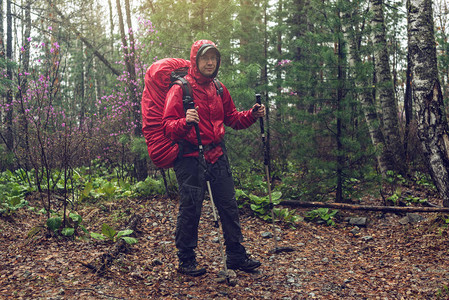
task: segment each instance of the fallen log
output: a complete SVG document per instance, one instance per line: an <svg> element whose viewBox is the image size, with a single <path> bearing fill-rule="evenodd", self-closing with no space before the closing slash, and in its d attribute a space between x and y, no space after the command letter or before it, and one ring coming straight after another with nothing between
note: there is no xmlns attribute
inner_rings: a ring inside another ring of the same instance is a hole
<svg viewBox="0 0 449 300"><path fill-rule="evenodd" d="M107 253L103 253L100 257L94 260L94 262L89 263L79 262L84 266L88 268L93 272L97 274L102 275L112 263L119 255L121 253L126 253L129 249L129 245L123 239L119 239L109 250ZM125 229L130 229L136 232L138 226L142 218L139 214L134 214L129 219Z"/></svg>
<svg viewBox="0 0 449 300"><path fill-rule="evenodd" d="M404 207L394 206L376 206L362 205L358 205L343 203L337 203L315 202L308 202L289 200L284 200L279 204L283 205L295 207L302 207L311 208L320 207L337 209L344 210L372 211L376 211L396 213L419 212L431 213L435 213L442 212L449 213L449 207L426 207L408 206Z"/></svg>

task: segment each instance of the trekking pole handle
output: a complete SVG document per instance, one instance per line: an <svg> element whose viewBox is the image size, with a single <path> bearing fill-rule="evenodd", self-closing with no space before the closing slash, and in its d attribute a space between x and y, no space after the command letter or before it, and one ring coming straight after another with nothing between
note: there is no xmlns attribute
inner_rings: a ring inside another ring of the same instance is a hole
<svg viewBox="0 0 449 300"><path fill-rule="evenodd" d="M261 133L263 140L265 137L264 128L264 124L263 117L261 117L259 118L260 122L260 127ZM256 103L260 105L261 105L261 95L259 94L254 95L256 96ZM259 108L254 109L257 111L258 109Z"/></svg>
<svg viewBox="0 0 449 300"><path fill-rule="evenodd" d="M204 154L203 147L200 134L199 125L196 123L193 124L196 132L197 141L198 143L199 153L201 157ZM184 100L183 99L183 103L185 111L186 111L189 109L195 109L194 103L192 98L190 96L186 96Z"/></svg>
<svg viewBox="0 0 449 300"><path fill-rule="evenodd" d="M265 137L264 122L263 117L260 117L259 119L261 136L263 145L264 155L264 163L267 167L269 163L267 144L266 143ZM257 103L261 105L261 96L260 94L256 94L256 103Z"/></svg>

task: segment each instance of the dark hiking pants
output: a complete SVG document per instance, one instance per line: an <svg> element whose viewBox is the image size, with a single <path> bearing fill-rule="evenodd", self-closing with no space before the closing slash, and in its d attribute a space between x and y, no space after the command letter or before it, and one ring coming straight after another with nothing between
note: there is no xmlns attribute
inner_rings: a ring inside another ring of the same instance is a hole
<svg viewBox="0 0 449 300"><path fill-rule="evenodd" d="M240 244L243 240L239 219L239 215L237 203L235 199L235 193L233 181L228 161L226 156L222 155L215 164L211 164L207 163L207 174L199 173L199 168L204 169L199 163L197 157L185 157L179 158L175 161L174 168L178 183L180 195L180 202L175 237L175 241L178 252L178 256L181 261L187 261L195 258L195 254L194 250L197 246L198 238L198 228L205 191L207 190L206 179L210 181L213 198L219 214L227 249L244 249Z"/></svg>

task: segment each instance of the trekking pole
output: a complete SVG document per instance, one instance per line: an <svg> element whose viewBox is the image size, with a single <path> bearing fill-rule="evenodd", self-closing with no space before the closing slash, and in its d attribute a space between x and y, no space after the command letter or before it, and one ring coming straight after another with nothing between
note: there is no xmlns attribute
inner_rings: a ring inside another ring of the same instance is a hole
<svg viewBox="0 0 449 300"><path fill-rule="evenodd" d="M210 183L209 179L206 179L207 188L211 202L214 220L214 227L219 231L218 234L219 249L222 259L223 266L223 270L225 274L225 280L228 285L235 285L235 282L230 280L226 263L226 258L225 256L223 243L221 239L220 232L222 229L219 223L217 214ZM207 171L207 167L204 155L204 150L201 139L200 132L198 124L194 123L198 143L200 163L204 169L204 173L208 172Z"/></svg>
<svg viewBox="0 0 449 300"><path fill-rule="evenodd" d="M272 226L273 230L273 235L275 247L272 251L274 253L285 252L289 252L294 250L289 247L278 247L278 241L275 223L274 205L272 200L271 185L269 169L269 149L266 142L265 135L264 122L263 117L259 117L261 137L263 146L264 156L264 162L267 184L267 188L270 202L269 206L271 209ZM256 103L261 104L261 95L256 93Z"/></svg>

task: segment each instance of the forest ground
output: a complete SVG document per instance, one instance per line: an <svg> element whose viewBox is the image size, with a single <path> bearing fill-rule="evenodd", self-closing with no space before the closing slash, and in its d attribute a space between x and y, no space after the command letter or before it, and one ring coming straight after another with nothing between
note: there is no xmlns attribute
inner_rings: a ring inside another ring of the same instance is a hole
<svg viewBox="0 0 449 300"><path fill-rule="evenodd" d="M205 275L198 277L188 277L177 273L177 264L173 233L175 228L177 211L177 200L159 196L149 199L124 199L85 205L77 211L83 218L83 223L89 231L101 232L101 225L105 223L122 230L132 213L142 215L141 222L136 233L139 242L129 247L129 251L120 255L103 275L96 274L82 264L93 262L112 247L111 243L93 240L88 241L64 239L49 235L45 229L29 236L32 228L44 224L46 217L23 208L8 218L0 217L0 299L250 299L447 299L449 295L448 231L444 215L433 213L419 213L424 218L417 223L404 222L404 215L376 212L355 212L341 211L335 226L300 221L294 229L280 223L279 246L293 247L295 251L273 254L274 242L272 238L266 238L264 233L272 231L272 225L256 217L248 210L241 210L241 222L245 240L244 244L253 257L263 262L259 272L251 274L237 271L236 286L217 282L217 275L222 267L219 245L209 202L205 200L199 233L198 261L209 270ZM348 216L364 216L368 218L366 227L356 227L347 223ZM379 204L379 199L367 198L365 204ZM40 200L30 197L30 205L39 206ZM306 209L299 209L298 213L303 214ZM433 203L440 201L432 198Z"/></svg>

